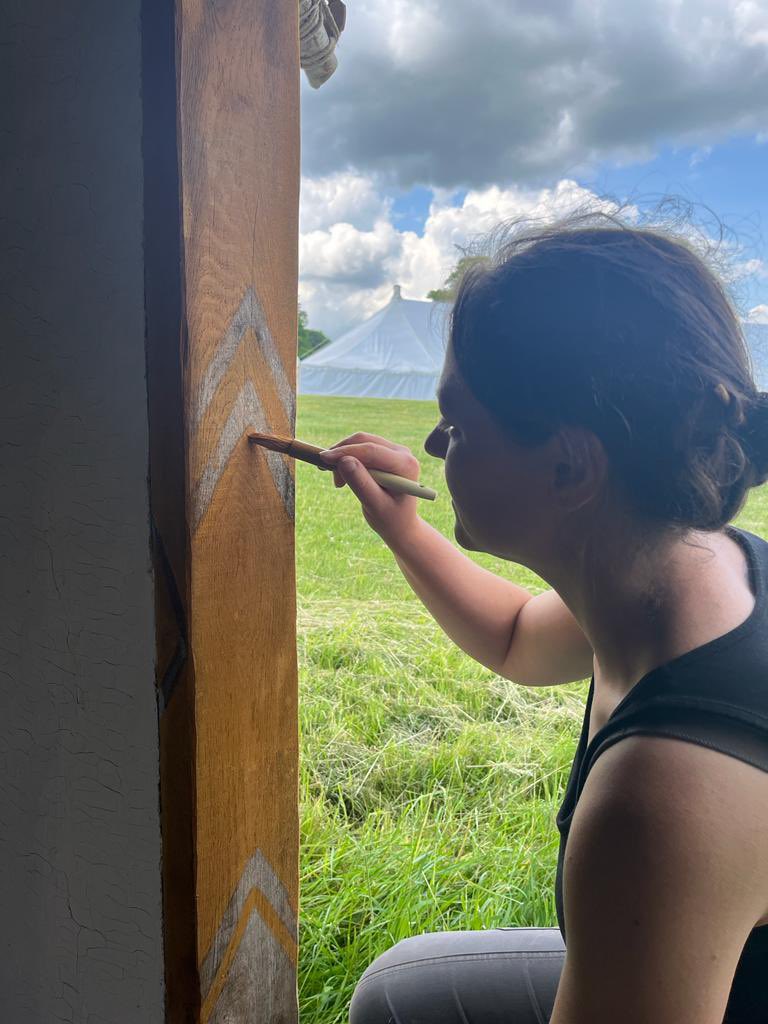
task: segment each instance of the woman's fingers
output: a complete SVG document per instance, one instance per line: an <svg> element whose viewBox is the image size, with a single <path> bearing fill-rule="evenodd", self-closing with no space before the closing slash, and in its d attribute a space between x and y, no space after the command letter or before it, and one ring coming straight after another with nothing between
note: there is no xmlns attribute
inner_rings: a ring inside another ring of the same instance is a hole
<svg viewBox="0 0 768 1024"><path fill-rule="evenodd" d="M376 519L386 517L387 511L392 505L393 496L381 488L369 473L366 467L360 460L343 455L340 465L340 471L344 480L360 501L365 510Z"/></svg>
<svg viewBox="0 0 768 1024"><path fill-rule="evenodd" d="M402 449L405 447L395 443L383 437L376 435L362 432L358 432L341 440L328 448L328 450L334 449L351 444L357 444L369 442L378 444L396 450Z"/></svg>
<svg viewBox="0 0 768 1024"><path fill-rule="evenodd" d="M334 480L346 483L360 502L363 515L367 523L391 547L397 542L397 538L411 530L418 519L417 499L412 495L393 494L375 480L363 459L370 457L373 461L372 470L377 468L414 479L418 479L418 462L408 449L399 451L371 442L363 442L339 447L332 452L325 453L333 463ZM358 457L364 452L364 458Z"/></svg>
<svg viewBox="0 0 768 1024"><path fill-rule="evenodd" d="M344 456L353 456L369 469L379 469L417 480L419 476L420 468L418 460L408 449L401 446L394 448L371 442L363 442L337 446L321 453L320 457L326 465L335 467Z"/></svg>
<svg viewBox="0 0 768 1024"><path fill-rule="evenodd" d="M341 488L347 483L365 505L377 500L375 496L381 493L379 486L365 469L379 469L417 480L420 472L419 462L408 448L381 436L364 432L357 432L337 442L321 454L327 468L333 470L335 488ZM350 477L350 470L343 472L339 469L339 462L345 456L354 456L360 464Z"/></svg>

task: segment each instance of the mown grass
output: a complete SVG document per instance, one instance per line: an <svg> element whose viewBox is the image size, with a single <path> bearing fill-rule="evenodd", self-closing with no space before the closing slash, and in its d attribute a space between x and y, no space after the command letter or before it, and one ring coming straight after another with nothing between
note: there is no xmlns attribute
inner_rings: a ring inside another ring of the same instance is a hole
<svg viewBox="0 0 768 1024"><path fill-rule="evenodd" d="M297 554L301 707L301 883L299 993L302 1024L342 1024L356 980L374 957L402 938L425 931L556 924L553 890L557 851L556 817L583 717L587 682L547 688L526 688L500 678L461 653L439 629L404 580L389 550L363 521L357 500L346 488L335 490L331 475L297 463ZM423 440L436 419L435 403L302 397L299 404L297 436L326 446L359 429L409 445L422 459L422 480L439 491L437 502L421 502L422 516L451 538L453 518L439 462L423 454ZM538 593L546 585L526 568L473 552L476 562ZM763 487L754 493L738 524L764 536L768 522L768 495Z"/></svg>

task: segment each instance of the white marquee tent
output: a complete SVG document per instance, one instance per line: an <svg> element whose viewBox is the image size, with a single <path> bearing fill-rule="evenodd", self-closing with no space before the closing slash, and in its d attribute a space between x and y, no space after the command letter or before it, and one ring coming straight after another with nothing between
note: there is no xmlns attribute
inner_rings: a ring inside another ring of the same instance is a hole
<svg viewBox="0 0 768 1024"><path fill-rule="evenodd" d="M403 299L400 286L396 285L389 303L369 319L300 362L298 366L299 394L416 399L434 399L443 361L449 304ZM768 390L768 324L742 321L742 325L751 352L757 386Z"/></svg>
<svg viewBox="0 0 768 1024"><path fill-rule="evenodd" d="M444 357L448 304L404 299L397 284L389 303L373 316L326 346L300 361L298 389L300 394L417 399L434 399Z"/></svg>

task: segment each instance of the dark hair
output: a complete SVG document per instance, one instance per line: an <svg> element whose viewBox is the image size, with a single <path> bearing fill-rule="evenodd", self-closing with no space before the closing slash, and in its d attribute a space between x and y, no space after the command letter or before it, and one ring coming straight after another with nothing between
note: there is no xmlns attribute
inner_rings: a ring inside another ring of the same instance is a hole
<svg viewBox="0 0 768 1024"><path fill-rule="evenodd" d="M659 230L628 226L611 214L579 214L542 229L519 223L506 230L494 255L470 265L457 290L450 325L452 351L463 379L504 430L521 443L536 444L549 438L559 425L576 424L590 428L601 440L609 457L611 474L625 495L631 510L646 522L685 529L719 530L741 509L748 489L768 479L768 395L756 391L748 348L725 288L689 243Z"/></svg>

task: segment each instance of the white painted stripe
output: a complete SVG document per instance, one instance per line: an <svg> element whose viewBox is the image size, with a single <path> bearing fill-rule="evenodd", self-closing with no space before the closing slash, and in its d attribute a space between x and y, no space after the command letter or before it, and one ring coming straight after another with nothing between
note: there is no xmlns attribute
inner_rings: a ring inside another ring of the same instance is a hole
<svg viewBox="0 0 768 1024"><path fill-rule="evenodd" d="M254 911L250 917L241 941L228 971L222 988L205 1024L236 1024L248 1022L263 1024L298 1024L298 1003L296 970L286 953L258 913Z"/></svg>
<svg viewBox="0 0 768 1024"><path fill-rule="evenodd" d="M192 429L196 432L228 369L243 339L251 328L272 375L280 401L293 434L295 423L295 394L290 384L268 325L264 311L253 288L249 286L239 306L200 383L192 417Z"/></svg>
<svg viewBox="0 0 768 1024"><path fill-rule="evenodd" d="M298 942L298 934L296 918L284 886L261 852L257 850L248 862L224 913L218 930L200 970L201 991L204 999L210 989L233 934L248 895L253 888L258 888L267 899L293 939ZM255 911L253 916L260 916Z"/></svg>
<svg viewBox="0 0 768 1024"><path fill-rule="evenodd" d="M251 381L247 381L239 393L229 417L222 431L216 448L193 489L192 500L193 531L196 531L209 506L216 487L233 451L247 430L252 429L259 432L270 432L264 410ZM278 492L281 497L289 518L294 519L294 481L288 467L286 458L277 452L265 451L268 465Z"/></svg>
<svg viewBox="0 0 768 1024"><path fill-rule="evenodd" d="M270 368L284 412L288 420L292 435L295 427L295 392L290 384L278 352L277 347L267 325L266 316L253 288L249 288L245 296L250 296L252 323L255 325L253 329L265 360Z"/></svg>

